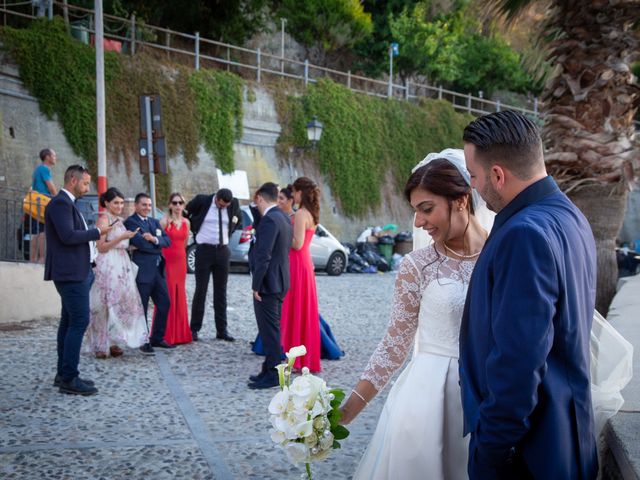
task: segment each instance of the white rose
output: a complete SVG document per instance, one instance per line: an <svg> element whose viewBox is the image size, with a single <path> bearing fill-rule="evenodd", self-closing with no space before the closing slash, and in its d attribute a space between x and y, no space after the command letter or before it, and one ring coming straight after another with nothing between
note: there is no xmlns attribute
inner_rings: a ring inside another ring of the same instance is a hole
<svg viewBox="0 0 640 480"><path fill-rule="evenodd" d="M314 429L318 430L323 431L326 425L325 420L323 416L318 416L314 418L313 423Z"/></svg>
<svg viewBox="0 0 640 480"><path fill-rule="evenodd" d="M325 450L321 449L318 453L311 455L310 461L320 461L324 460L329 457L332 451L330 448Z"/></svg>
<svg viewBox="0 0 640 480"><path fill-rule="evenodd" d="M295 378L290 387L290 393L295 397L303 397L307 398L311 393L312 386L311 383L307 377L302 376Z"/></svg>

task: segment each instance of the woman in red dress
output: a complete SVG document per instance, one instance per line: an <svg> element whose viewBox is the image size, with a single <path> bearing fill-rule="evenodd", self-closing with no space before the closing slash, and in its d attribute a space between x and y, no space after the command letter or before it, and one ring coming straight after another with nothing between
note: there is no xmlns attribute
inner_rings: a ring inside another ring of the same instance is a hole
<svg viewBox="0 0 640 480"><path fill-rule="evenodd" d="M321 350L317 292L313 265L309 247L319 220L319 188L312 180L306 177L300 177L293 184L294 202L300 206L293 217L294 233L292 247L289 254L290 268L290 288L283 302L281 321L281 341L285 352L294 346L305 345L308 354L296 359L294 368L308 367L310 371L315 373L321 371L320 358Z"/></svg>
<svg viewBox="0 0 640 480"><path fill-rule="evenodd" d="M188 241L190 227L188 219L182 217L182 213L185 203L183 196L179 192L174 192L169 197L168 214L161 219L160 223L172 242L170 247L162 249L162 253L165 260L166 281L171 303L167 321L164 339L168 344L184 344L192 341L192 334L189 326L186 290L185 286L187 270L186 257L186 248Z"/></svg>

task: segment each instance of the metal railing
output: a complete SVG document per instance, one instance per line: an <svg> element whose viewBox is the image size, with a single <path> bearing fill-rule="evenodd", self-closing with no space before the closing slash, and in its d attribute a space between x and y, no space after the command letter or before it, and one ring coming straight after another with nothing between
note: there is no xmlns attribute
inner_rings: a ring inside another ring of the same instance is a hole
<svg viewBox="0 0 640 480"><path fill-rule="evenodd" d="M187 34L139 22L133 14L130 19L104 14L104 39L121 42L119 51L133 55L141 48L148 48L163 52L174 61L185 62L197 69L204 66L225 69L261 83L269 76L292 79L303 83L305 87L323 78L329 78L353 91L377 97L403 99L411 102L421 98L436 98L450 102L456 110L476 115L491 113L503 109L510 109L538 117L538 102L536 97L529 101L529 109L482 98L481 92L478 96L456 92L437 86L406 81L403 85L395 83L391 77L387 82L355 74L350 71L340 71L312 64L307 60L301 61L263 51L259 48L255 50L204 38L199 33ZM94 11L55 0L51 13L63 16L72 34L88 43L94 32ZM5 26L12 16L21 19L36 19L34 6L14 6L6 4L0 4L0 11L4 16Z"/></svg>
<svg viewBox="0 0 640 480"><path fill-rule="evenodd" d="M33 221L32 217L24 213L23 206L23 194L19 194L11 189L4 189L0 194L0 261L8 261L27 262L30 258L30 254L31 242L39 232L43 234L44 230L40 230L37 221ZM33 206L38 215L44 215L44 206L37 204Z"/></svg>

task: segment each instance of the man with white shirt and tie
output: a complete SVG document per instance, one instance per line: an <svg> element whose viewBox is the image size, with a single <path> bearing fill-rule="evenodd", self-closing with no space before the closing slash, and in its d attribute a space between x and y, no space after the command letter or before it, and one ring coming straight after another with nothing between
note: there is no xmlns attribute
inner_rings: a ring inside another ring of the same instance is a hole
<svg viewBox="0 0 640 480"><path fill-rule="evenodd" d="M234 231L241 226L239 219L241 214L238 201L229 189L223 188L213 195L197 195L186 206L184 215L190 219L191 227L197 244L195 258L195 274L196 286L192 304L192 312L190 326L194 342L198 340L198 333L202 326L210 274L213 277L214 313L216 328L216 338L227 341L234 341L233 337L229 335L227 328L227 284L230 261L229 239Z"/></svg>
<svg viewBox="0 0 640 480"><path fill-rule="evenodd" d="M62 305L60 322L57 334L57 370L54 383L61 393L81 395L92 395L98 392L93 381L80 378L78 368L82 340L89 321L89 292L94 279L93 268L97 252L95 241L110 231L111 227L88 229L85 220L75 205L75 200L89 192L91 177L87 169L80 165L72 165L66 171L64 177L64 186L48 205L45 211L45 230L47 245L44 279L53 281L60 296Z"/></svg>
<svg viewBox="0 0 640 480"><path fill-rule="evenodd" d="M170 306L170 299L167 288L162 249L170 246L171 241L157 219L149 216L152 209L152 202L150 196L145 193L138 193L134 200L135 213L125 220L124 225L129 231L137 231L136 235L130 239L130 244L135 247L132 256L132 260L138 267L136 282L145 314L148 320L147 314L149 298L153 299L156 310L149 342L139 348L143 354L154 354L153 347L171 349L176 347L164 341L167 318Z"/></svg>

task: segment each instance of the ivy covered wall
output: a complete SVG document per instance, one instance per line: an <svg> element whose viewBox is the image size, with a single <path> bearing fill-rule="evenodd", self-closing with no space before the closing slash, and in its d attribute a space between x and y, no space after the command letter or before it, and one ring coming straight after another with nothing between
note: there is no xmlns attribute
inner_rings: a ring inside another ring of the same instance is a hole
<svg viewBox="0 0 640 480"><path fill-rule="evenodd" d="M272 88L282 132L279 140L278 151L281 158L300 162L313 162L328 183L342 213L353 218L373 213L386 199L383 190L399 193L412 167L429 152L461 144L462 130L470 118L456 113L448 103L426 100L417 105L395 100L390 101L355 93L330 81L322 81L304 91L285 93L290 86L278 85ZM188 169L197 164L200 144L215 160L216 166L226 173L235 170L234 144L241 139L243 112L242 92L247 83L237 76L225 72L204 69L197 71L179 65L163 63L142 52L133 57L105 52L106 83L107 147L110 161L124 162L128 175L138 175L137 156L139 132L138 95L158 92L162 100L163 121L169 158L181 157ZM95 64L93 48L71 38L61 20L40 20L25 30L0 29L0 39L18 64L22 80L31 93L38 98L41 110L50 118L56 115L73 150L86 161L92 170L96 171ZM323 137L316 149L308 149L305 126L314 114L324 125ZM158 180L158 197L163 198L173 187L171 177L160 176Z"/></svg>

